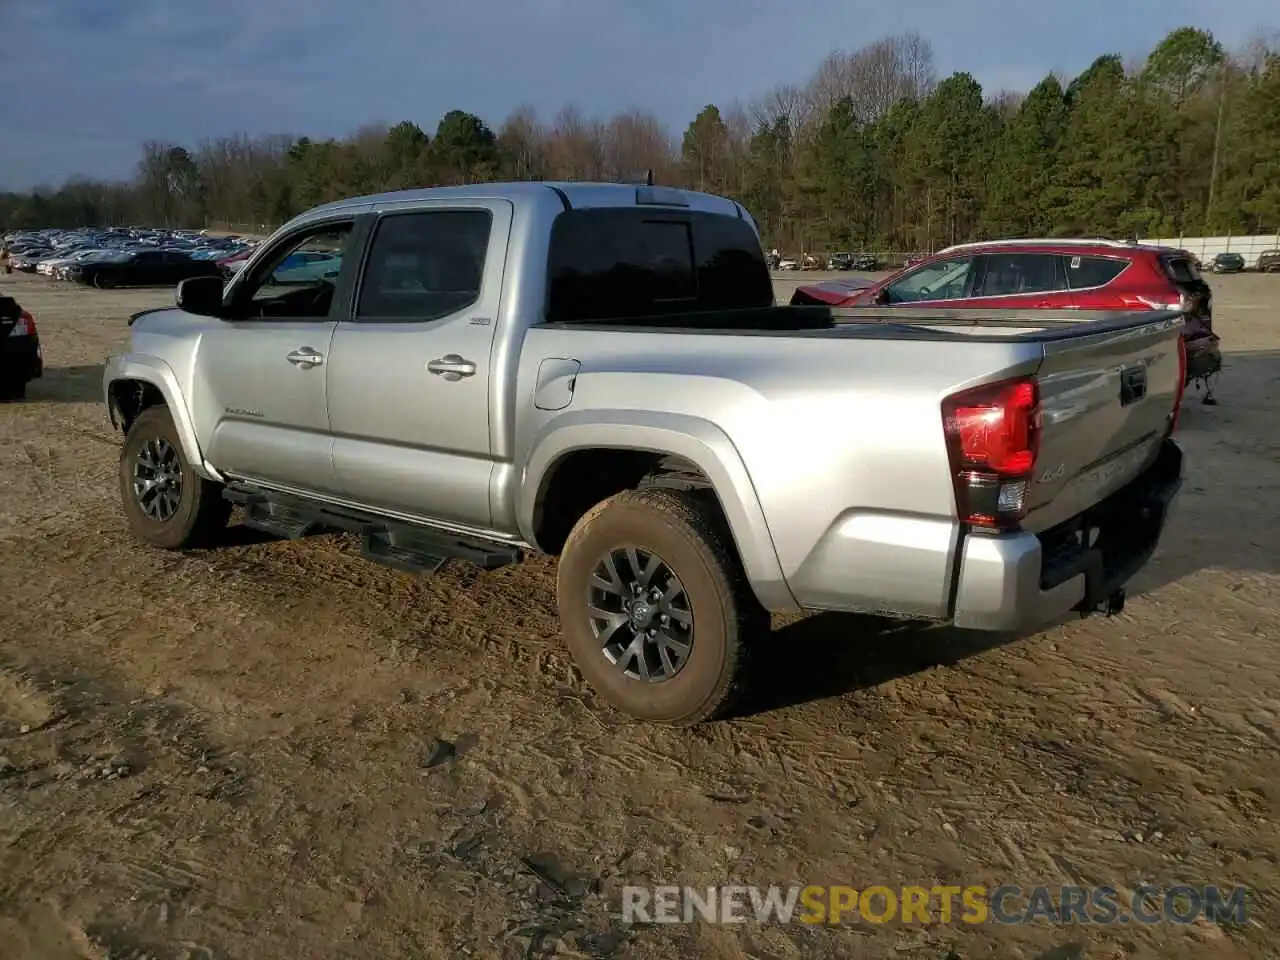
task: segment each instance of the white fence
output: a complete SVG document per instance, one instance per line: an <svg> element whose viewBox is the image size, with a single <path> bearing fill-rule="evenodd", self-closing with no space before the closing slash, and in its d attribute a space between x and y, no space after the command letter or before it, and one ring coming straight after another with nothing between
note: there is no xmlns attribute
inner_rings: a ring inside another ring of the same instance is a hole
<svg viewBox="0 0 1280 960"><path fill-rule="evenodd" d="M1280 249L1280 230L1273 234L1245 236L1193 237L1163 238L1159 239L1144 239L1139 242L1176 247L1187 250L1204 261L1219 253L1229 252L1241 254L1245 258L1246 268L1256 268L1258 258L1264 251Z"/></svg>

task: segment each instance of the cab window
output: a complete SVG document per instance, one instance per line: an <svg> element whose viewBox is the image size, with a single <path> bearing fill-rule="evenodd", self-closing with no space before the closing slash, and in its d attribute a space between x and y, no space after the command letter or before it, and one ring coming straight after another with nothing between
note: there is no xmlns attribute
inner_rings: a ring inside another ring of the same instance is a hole
<svg viewBox="0 0 1280 960"><path fill-rule="evenodd" d="M255 268L252 276L246 277L235 295L248 318L279 319L328 319L331 310L338 278L354 224L349 223L329 224L288 239L270 253L266 260Z"/></svg>

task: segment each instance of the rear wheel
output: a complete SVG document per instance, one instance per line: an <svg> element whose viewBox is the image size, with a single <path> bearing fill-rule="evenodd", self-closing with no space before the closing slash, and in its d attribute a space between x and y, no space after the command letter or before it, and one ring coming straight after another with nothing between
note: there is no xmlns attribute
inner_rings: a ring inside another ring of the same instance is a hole
<svg viewBox="0 0 1280 960"><path fill-rule="evenodd" d="M18 379L0 381L0 402L8 402L21 400L25 398L26 394L26 380Z"/></svg>
<svg viewBox="0 0 1280 960"><path fill-rule="evenodd" d="M557 581L558 604L566 642L576 663L591 687L618 709L637 719L689 725L723 715L733 708L745 686L749 646L754 634L766 632L769 618L747 585L718 510L692 494L659 489L623 492L600 503L578 521L565 544Z"/></svg>
<svg viewBox="0 0 1280 960"><path fill-rule="evenodd" d="M213 541L229 520L232 505L222 497L220 485L200 477L186 460L176 428L167 407L153 406L143 411L131 425L121 452L119 474L123 507L132 533L151 545L167 549L180 549L204 545Z"/></svg>

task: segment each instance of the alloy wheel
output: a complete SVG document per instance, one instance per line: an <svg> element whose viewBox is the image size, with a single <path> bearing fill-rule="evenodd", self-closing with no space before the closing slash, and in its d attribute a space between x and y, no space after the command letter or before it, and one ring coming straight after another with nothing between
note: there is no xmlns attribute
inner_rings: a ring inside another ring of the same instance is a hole
<svg viewBox="0 0 1280 960"><path fill-rule="evenodd" d="M135 456L133 472L133 490L139 506L148 518L160 522L167 522L178 512L182 496L182 467L177 449L164 438L154 437L144 443Z"/></svg>
<svg viewBox="0 0 1280 960"><path fill-rule="evenodd" d="M694 623L693 614L684 585L664 560L655 554L633 545L612 550L595 567L589 580L586 601L593 632L605 658L627 677L654 683L669 680L685 666L692 651Z"/></svg>

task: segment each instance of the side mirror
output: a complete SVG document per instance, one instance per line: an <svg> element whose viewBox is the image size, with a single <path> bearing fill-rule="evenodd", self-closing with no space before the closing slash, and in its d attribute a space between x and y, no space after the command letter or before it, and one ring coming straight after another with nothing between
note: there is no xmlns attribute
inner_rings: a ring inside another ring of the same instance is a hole
<svg viewBox="0 0 1280 960"><path fill-rule="evenodd" d="M877 305L887 305L889 302L889 296L887 288L881 288L873 295L873 303Z"/></svg>
<svg viewBox="0 0 1280 960"><path fill-rule="evenodd" d="M0 321L7 321L16 322L21 319L21 309L17 302L14 298L6 296L0 296Z"/></svg>
<svg viewBox="0 0 1280 960"><path fill-rule="evenodd" d="M204 316L223 317L223 282L221 277L209 276L187 278L178 283L176 297L176 306L186 312Z"/></svg>

